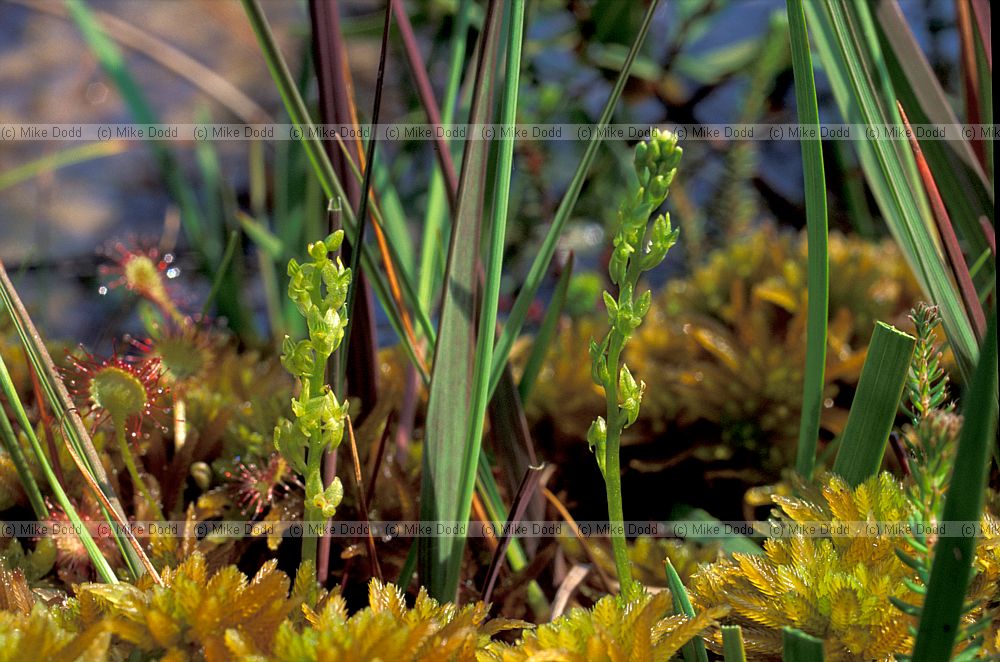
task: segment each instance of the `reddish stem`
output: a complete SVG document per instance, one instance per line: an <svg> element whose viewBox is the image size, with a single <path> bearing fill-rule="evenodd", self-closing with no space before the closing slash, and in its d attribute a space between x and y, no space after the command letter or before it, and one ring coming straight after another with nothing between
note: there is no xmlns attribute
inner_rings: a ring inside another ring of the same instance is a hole
<svg viewBox="0 0 1000 662"><path fill-rule="evenodd" d="M897 106L907 131L918 169L931 205L935 222L945 248L945 253L954 276L977 338L981 340L985 336L986 322L985 315L973 284L965 258L962 252L950 218L932 174L902 106L897 99Z"/></svg>

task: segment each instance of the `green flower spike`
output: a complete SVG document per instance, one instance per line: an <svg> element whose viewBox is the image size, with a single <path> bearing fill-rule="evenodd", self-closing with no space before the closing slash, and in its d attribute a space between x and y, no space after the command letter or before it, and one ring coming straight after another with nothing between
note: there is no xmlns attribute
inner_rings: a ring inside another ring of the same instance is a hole
<svg viewBox="0 0 1000 662"><path fill-rule="evenodd" d="M330 484L324 485L321 470L323 451L338 447L343 437L349 403L339 401L325 380L325 369L328 360L341 344L347 323L345 303L352 273L338 259L329 256L338 251L343 240L343 231L337 231L325 239L308 245L307 250L309 261L301 264L293 258L288 265L288 294L307 323L308 339L295 341L286 336L283 342L282 366L297 379L299 394L291 403L295 421L282 419L274 429L275 446L292 468L303 476L305 488L305 521L317 525L334 515L343 498L343 486L336 476ZM316 538L308 535L303 541L303 560L316 561Z"/></svg>
<svg viewBox="0 0 1000 662"><path fill-rule="evenodd" d="M669 250L677 241L678 231L672 228L669 214L658 215L650 225L649 218L665 200L682 153L673 134L653 129L650 140L636 145L634 164L639 186L627 195L619 210L609 266L610 279L618 288L618 297L605 290L603 297L609 320L609 332L600 342L591 340L590 351L593 381L604 389L607 403L607 417L598 417L591 426L587 436L588 443L595 454L606 484L610 522L623 523L619 453L622 430L637 420L645 384L636 380L622 359L622 352L628 340L651 307L651 294L648 290L636 296L640 275L661 263ZM616 566L623 592L631 588L632 582L624 535L617 533L612 538Z"/></svg>

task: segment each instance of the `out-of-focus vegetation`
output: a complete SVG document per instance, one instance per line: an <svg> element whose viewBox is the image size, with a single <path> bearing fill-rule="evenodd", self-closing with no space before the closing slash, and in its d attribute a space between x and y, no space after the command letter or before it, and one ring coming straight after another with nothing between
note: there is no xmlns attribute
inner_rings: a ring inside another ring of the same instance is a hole
<svg viewBox="0 0 1000 662"><path fill-rule="evenodd" d="M413 659L502 660L987 659L1000 654L995 267L992 140L915 137L910 124L993 125L989 3L730 2L723 0L637 3L473 0L372 3L177 2L143 5L15 0L0 9L0 130L30 122L279 122L295 127L295 141L7 142L0 165L0 659ZM490 139L376 140L360 129L387 124L581 124L592 130L569 140L532 140L501 132ZM872 127L852 140L701 139L669 127L758 122L816 126L839 121ZM411 521L482 528L483 535L413 535L366 524ZM655 128L637 139L613 140L604 129L615 122ZM74 81L55 112L39 81ZM346 136L312 129L336 123L356 129ZM559 524L532 536L517 524ZM350 534L308 530L343 523Z"/></svg>

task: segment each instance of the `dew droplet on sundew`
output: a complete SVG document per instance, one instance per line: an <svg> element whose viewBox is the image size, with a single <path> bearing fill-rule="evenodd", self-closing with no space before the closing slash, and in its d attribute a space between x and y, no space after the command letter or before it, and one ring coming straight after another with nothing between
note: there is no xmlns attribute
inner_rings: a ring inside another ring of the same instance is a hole
<svg viewBox="0 0 1000 662"><path fill-rule="evenodd" d="M180 274L180 269L177 267L170 267L165 271L167 279L173 279L177 278Z"/></svg>
<svg viewBox="0 0 1000 662"><path fill-rule="evenodd" d="M834 404L834 402L832 398L826 398L823 403L824 408L832 408Z"/></svg>
<svg viewBox="0 0 1000 662"><path fill-rule="evenodd" d="M106 285L101 285L98 289L98 294L102 296L106 296L108 293L109 289Z"/></svg>

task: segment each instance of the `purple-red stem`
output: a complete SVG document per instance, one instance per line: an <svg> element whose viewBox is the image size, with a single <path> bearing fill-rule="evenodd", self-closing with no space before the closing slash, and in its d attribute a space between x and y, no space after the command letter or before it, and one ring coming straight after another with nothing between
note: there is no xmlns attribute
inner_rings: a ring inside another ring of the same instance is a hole
<svg viewBox="0 0 1000 662"><path fill-rule="evenodd" d="M980 341L985 335L986 323L985 315L978 297L965 259L946 208L919 144L914 135L910 124L901 104L897 99L897 106L906 129L919 172L931 205L935 222L945 248L945 253L954 276L977 338Z"/></svg>
<svg viewBox="0 0 1000 662"><path fill-rule="evenodd" d="M407 62L416 85L418 95L428 117L429 122L436 127L441 124L441 116L427 72L427 68L424 61L411 24L402 2L395 2L393 9L406 55ZM453 215L457 207L456 195L458 184L455 167L447 143L434 131L434 146L444 175L449 206Z"/></svg>

